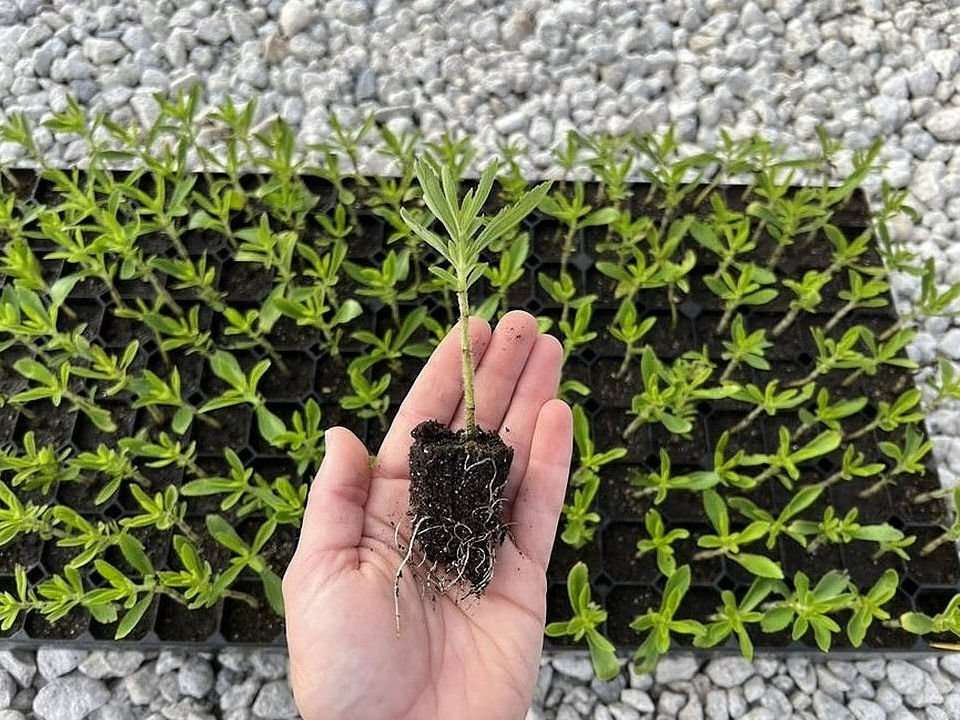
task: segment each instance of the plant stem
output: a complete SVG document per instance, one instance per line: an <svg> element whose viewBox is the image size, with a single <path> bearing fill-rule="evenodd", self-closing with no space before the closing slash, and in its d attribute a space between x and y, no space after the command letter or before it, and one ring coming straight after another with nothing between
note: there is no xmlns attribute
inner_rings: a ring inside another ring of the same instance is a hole
<svg viewBox="0 0 960 720"><path fill-rule="evenodd" d="M940 488L940 489L926 492L916 495L913 499L913 503L918 504L924 503L949 496L953 491L953 489Z"/></svg>
<svg viewBox="0 0 960 720"><path fill-rule="evenodd" d="M800 311L800 307L792 307L789 311L773 329L771 333L773 338L777 338L791 326L796 319Z"/></svg>
<svg viewBox="0 0 960 720"><path fill-rule="evenodd" d="M828 333L848 314L856 308L856 303L853 301L849 301L832 316L823 327L824 333Z"/></svg>
<svg viewBox="0 0 960 720"><path fill-rule="evenodd" d="M920 554L925 556L930 554L943 545L951 541L955 542L956 540L952 532L948 531L942 534L928 543L921 549Z"/></svg>
<svg viewBox="0 0 960 720"><path fill-rule="evenodd" d="M716 329L717 334L723 334L725 331L732 317L738 306L738 303L731 303L726 309Z"/></svg>
<svg viewBox="0 0 960 720"><path fill-rule="evenodd" d="M724 549L718 548L717 549L701 551L693 555L693 560L704 560L723 556L727 553Z"/></svg>
<svg viewBox="0 0 960 720"><path fill-rule="evenodd" d="M868 498L873 496L880 492L881 489L887 485L893 482L894 475L882 478L869 487L859 493L859 497L864 498Z"/></svg>
<svg viewBox="0 0 960 720"><path fill-rule="evenodd" d="M762 406L758 405L744 418L735 426L728 430L728 432L731 436L749 427L756 418L760 416L764 409Z"/></svg>
<svg viewBox="0 0 960 720"><path fill-rule="evenodd" d="M457 292L461 329L461 343L462 367L466 433L468 437L473 437L477 432L475 412L474 372L470 343L469 314L469 307L466 288Z"/></svg>
<svg viewBox="0 0 960 720"><path fill-rule="evenodd" d="M733 373L739 366L739 360L735 358L731 358L719 379L720 383L729 380Z"/></svg>

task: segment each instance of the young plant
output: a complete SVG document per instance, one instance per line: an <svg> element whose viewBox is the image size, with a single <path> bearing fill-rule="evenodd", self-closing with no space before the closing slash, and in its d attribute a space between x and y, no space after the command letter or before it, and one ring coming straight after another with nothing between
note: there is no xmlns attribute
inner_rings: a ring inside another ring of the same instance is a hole
<svg viewBox="0 0 960 720"><path fill-rule="evenodd" d="M792 625L791 639L798 641L812 629L818 647L824 652L829 651L832 641L832 635L841 632L841 626L830 616L850 607L853 598L849 590L850 582L847 574L832 569L811 589L809 577L802 572L797 572L794 578L792 590L782 584L775 590L784 597L765 611L761 624L762 631L770 633L778 632Z"/></svg>
<svg viewBox="0 0 960 720"><path fill-rule="evenodd" d="M570 637L576 642L583 640L587 643L595 674L602 681L610 681L620 672L620 665L613 644L596 629L606 621L608 613L591 600L588 567L582 562L578 562L570 570L567 580L567 588L571 609L575 615L568 621L547 623L544 633L549 637Z"/></svg>
<svg viewBox="0 0 960 720"><path fill-rule="evenodd" d="M871 588L865 593L858 592L855 587L851 586L851 601L850 605L853 613L847 625L847 634L852 646L856 649L860 647L871 624L875 621L885 622L890 620L891 615L882 607L895 596L899 583L899 577L896 571L892 569L887 569Z"/></svg>
<svg viewBox="0 0 960 720"><path fill-rule="evenodd" d="M795 518L818 499L824 490L824 484L815 484L798 489L776 517L771 513L761 508L746 497L735 497L728 500L729 505L753 523L760 523L764 529L767 549L772 550L776 547L778 538L782 535L789 537L802 546L807 547L806 535L802 530Z"/></svg>
<svg viewBox="0 0 960 720"><path fill-rule="evenodd" d="M677 619L676 615L690 585L691 573L689 564L676 569L669 577L663 591L659 608L649 610L632 621L630 627L638 633L646 633L645 637L634 656L639 672L650 672L656 664L659 657L670 651L672 633L698 637L704 634L706 628L698 621L686 619Z"/></svg>
<svg viewBox="0 0 960 720"><path fill-rule="evenodd" d="M417 543L426 559L433 561L433 569L442 564L440 575L428 569L427 582L441 594L460 582L470 584L469 594L481 595L494 576L496 552L506 533L500 506L513 453L495 433L477 427L474 380L474 362L471 349L469 322L469 290L484 274L488 266L480 256L499 239L514 231L545 197L550 184L542 184L488 219L480 214L490 194L498 169L497 163L488 164L475 187L460 195L457 179L449 163L441 166L439 173L432 162L423 159L415 166L425 204L447 233L444 238L401 209L401 214L415 234L443 258L447 266L431 265L430 272L455 294L458 301L464 414L464 431L455 432L431 419L413 429L414 442L410 452L410 510L412 532L395 576L394 589L396 630L400 633L400 577ZM451 503L451 484L465 497L486 498L488 502ZM442 467L456 468L453 476Z"/></svg>
<svg viewBox="0 0 960 720"><path fill-rule="evenodd" d="M823 432L806 444L794 450L794 439L789 430L781 425L779 429L777 450L774 454L766 456L769 467L754 479L758 483L772 477L777 477L787 489L792 489L792 483L800 479L800 471L798 466L802 463L828 454L839 447L842 437L840 432L829 430Z"/></svg>
<svg viewBox="0 0 960 720"><path fill-rule="evenodd" d="M580 548L592 541L601 517L598 513L592 510L600 480L599 476L592 474L585 479L579 486L575 488L573 502L564 505L563 510L565 525L561 537L564 542L576 549Z"/></svg>
<svg viewBox="0 0 960 720"><path fill-rule="evenodd" d="M774 588L775 583L768 579L756 578L739 603L733 592L726 590L721 591L721 604L706 626L703 634L694 638L694 645L699 648L709 648L719 645L732 635L736 637L742 657L752 661L754 654L754 646L746 625L760 623L765 613L758 609Z"/></svg>
<svg viewBox="0 0 960 720"><path fill-rule="evenodd" d="M406 282L410 272L410 252L406 250L397 251L389 250L380 268L363 266L348 261L343 265L348 274L359 286L356 291L358 295L375 298L390 310L395 326L401 326L399 302L415 298L415 289L411 288L405 290L400 287Z"/></svg>
<svg viewBox="0 0 960 720"><path fill-rule="evenodd" d="M144 370L142 376L131 380L130 390L137 398L131 405L134 409L143 408L154 411L157 406L163 406L176 408L171 420L171 430L180 435L186 433L198 413L198 409L182 397L179 370L173 366L167 381L149 370ZM216 420L206 416L205 420L217 427L221 427Z"/></svg>
<svg viewBox="0 0 960 720"><path fill-rule="evenodd" d="M634 358L642 354L643 350L639 345L643 339L656 323L656 317L650 316L639 321L636 305L632 300L624 299L618 309L613 322L609 329L610 335L625 346L623 360L615 376L620 379L626 375Z"/></svg>
<svg viewBox="0 0 960 720"><path fill-rule="evenodd" d="M724 303L724 312L716 328L717 333L724 333L735 312L742 306L763 306L777 297L778 293L776 289L765 287L775 282L776 278L772 272L751 263L745 263L739 267L739 272L735 278L728 269L713 276L704 277L704 283Z"/></svg>
<svg viewBox="0 0 960 720"><path fill-rule="evenodd" d="M218 543L232 552L228 568L217 580L215 586L218 591L226 590L233 583L243 570L248 568L259 576L268 602L277 615L283 616L283 602L280 577L272 570L264 557L260 554L276 529L277 523L272 519L265 521L257 531L253 540L250 544L243 540L226 520L218 515L208 515L206 519L207 530Z"/></svg>
<svg viewBox="0 0 960 720"><path fill-rule="evenodd" d="M264 439L271 442L285 430L284 422L267 408L265 401L257 390L257 386L272 363L268 360L261 360L252 367L248 373L244 373L235 357L231 353L221 350L216 352L210 360L210 367L214 374L228 385L227 389L217 397L207 401L197 412L202 414L237 405L248 404L254 408L258 429Z"/></svg>
<svg viewBox="0 0 960 720"><path fill-rule="evenodd" d="M806 402L812 395L815 388L814 383L809 383L800 389L790 388L779 391L779 381L775 379L770 381L763 390L752 384L740 387L731 397L742 402L752 403L755 407L736 425L728 430L731 435L746 429L763 413L771 417L775 416L780 411L794 408Z"/></svg>
<svg viewBox="0 0 960 720"><path fill-rule="evenodd" d="M789 278L783 279L783 284L791 290L795 295L794 299L790 302L788 311L774 328L771 333L772 337L776 338L783 334L794 322L801 312L811 313L815 312L822 302L821 290L833 278L829 272L811 270L806 272L799 281Z"/></svg>
<svg viewBox="0 0 960 720"><path fill-rule="evenodd" d="M11 484L15 487L21 487L26 492L39 491L46 496L57 482L71 482L79 476L77 470L68 462L72 452L69 446L59 449L51 444L37 446L35 431L27 431L22 438L22 448L19 453L14 449L0 449L0 471L12 471Z"/></svg>
<svg viewBox="0 0 960 720"><path fill-rule="evenodd" d="M626 449L621 447L614 448L601 452L597 452L586 413L580 405L574 405L572 409L573 423L573 434L578 453L577 467L571 475L571 480L574 485L579 485L585 482L592 476L598 476L603 467L620 459L626 455Z"/></svg>
<svg viewBox="0 0 960 720"><path fill-rule="evenodd" d="M399 369L399 362L402 357L428 358L433 347L429 341L413 342L412 337L423 328L429 328L433 321L429 318L426 308L421 306L408 313L396 329L388 328L381 338L369 330L360 330L353 333L351 337L369 347L366 353L355 358L350 364L350 370L365 371L380 362L386 362L395 370Z"/></svg>
<svg viewBox="0 0 960 720"><path fill-rule="evenodd" d="M933 616L918 612L908 612L901 615L899 621L902 628L908 632L919 635L951 633L960 637L960 594L956 594L950 600L944 610ZM956 646L952 646L948 649L955 649Z"/></svg>
<svg viewBox="0 0 960 720"><path fill-rule="evenodd" d="M655 552L658 570L666 577L670 577L676 571L676 561L673 543L690 538L690 532L683 528L675 528L667 532L661 516L655 509L649 509L643 518L648 537L641 537L637 543L637 557L641 557L649 552Z"/></svg>
<svg viewBox="0 0 960 720"><path fill-rule="evenodd" d="M302 476L309 468L318 469L323 457L323 438L324 432L321 409L315 399L309 398L305 404L303 410L294 410L290 423L286 430L275 436L273 442L274 446L284 448L289 456L297 465L297 474Z"/></svg>
<svg viewBox="0 0 960 720"><path fill-rule="evenodd" d="M65 361L52 371L43 364L30 358L22 358L14 363L14 369L34 385L10 398L10 403L21 404L43 399L49 400L54 407L59 407L64 399L69 403L71 411L79 411L89 419L96 427L104 432L112 433L117 429L109 411L96 405L94 401L75 391L70 380L73 369L69 362Z"/></svg>
<svg viewBox="0 0 960 720"><path fill-rule="evenodd" d="M765 536L769 526L762 520L752 522L743 530L733 530L730 526L729 514L723 498L714 490L708 489L703 494L703 501L707 516L716 533L702 535L698 538L697 545L705 550L696 556L699 559L722 556L740 565L753 575L763 578L782 579L783 573L778 563L765 556L741 551L742 546L758 541Z"/></svg>
<svg viewBox="0 0 960 720"><path fill-rule="evenodd" d="M878 492L887 485L892 484L897 477L903 475L920 475L927 471L923 460L933 447L932 441L924 438L922 433L913 425L907 425L902 446L890 441L879 442L877 446L880 451L894 462L893 466L889 468L879 480L861 492L861 497L869 497Z"/></svg>
<svg viewBox="0 0 960 720"><path fill-rule="evenodd" d="M770 363L765 359L765 352L774 345L766 340L766 330L760 329L749 333L745 327L743 316L738 314L734 319L731 325L731 339L723 342L724 351L721 355L722 359L726 360L727 364L720 378L721 384L729 379L742 363L754 369L765 371L770 369Z"/></svg>
<svg viewBox="0 0 960 720"><path fill-rule="evenodd" d="M358 417L362 419L376 418L384 432L387 428L386 414L390 404L390 397L386 393L392 377L388 374L373 382L367 378L366 374L358 368L351 368L348 373L353 393L345 395L340 398L340 406L346 410L355 411Z"/></svg>
<svg viewBox="0 0 960 720"><path fill-rule="evenodd" d="M888 524L862 525L858 522L859 512L858 508L852 508L841 518L833 506L827 506L820 521L798 520L794 525L798 533L815 538L807 549L812 554L822 543L839 544L847 544L854 541L885 543L897 541L904 537L904 533Z"/></svg>
<svg viewBox="0 0 960 720"><path fill-rule="evenodd" d="M658 505L664 501L670 491L685 490L696 492L702 492L718 484L720 478L714 471L697 471L687 475L672 475L670 456L662 447L659 452L660 464L659 472L637 472L632 479L632 484L639 489L638 495L654 495L654 503Z"/></svg>
<svg viewBox="0 0 960 720"><path fill-rule="evenodd" d="M865 281L862 274L856 270L848 269L849 289L840 290L838 296L845 302L828 320L823 326L823 331L829 333L842 320L854 310L865 309L876 309L888 306L887 293L890 285L881 277L868 277Z"/></svg>

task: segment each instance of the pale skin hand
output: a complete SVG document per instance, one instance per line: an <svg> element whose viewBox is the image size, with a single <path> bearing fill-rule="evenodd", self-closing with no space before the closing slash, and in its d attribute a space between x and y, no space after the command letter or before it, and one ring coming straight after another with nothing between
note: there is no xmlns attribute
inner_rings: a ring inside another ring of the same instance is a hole
<svg viewBox="0 0 960 720"><path fill-rule="evenodd" d="M410 430L425 418L462 427L462 388L457 329L437 347L404 401L371 469L367 450L351 431L337 427L326 433L326 458L310 490L299 543L283 582L291 681L303 720L430 720L436 718L519 720L526 714L536 681L545 620L546 570L565 493L572 447L572 424L568 406L555 398L563 359L560 345L553 337L538 335L535 320L527 313L511 312L501 320L492 336L487 323L471 319L471 345L477 369L477 421L484 429L496 429L515 452L507 488L506 518L513 534L499 549L494 578L483 597L457 602L463 591L455 588L447 596L421 595L421 581L408 568L400 584L401 633L396 635L393 587L401 556L394 542L394 524L401 521L401 544L405 546L410 527L407 519Z"/></svg>

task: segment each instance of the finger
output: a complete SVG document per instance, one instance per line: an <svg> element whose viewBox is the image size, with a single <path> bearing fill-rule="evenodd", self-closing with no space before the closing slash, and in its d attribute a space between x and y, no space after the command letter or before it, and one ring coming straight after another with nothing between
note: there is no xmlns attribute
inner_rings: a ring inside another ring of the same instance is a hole
<svg viewBox="0 0 960 720"><path fill-rule="evenodd" d="M524 368L499 431L501 438L515 450L507 485L504 492L507 508L511 507L521 480L526 472L534 431L541 409L548 401L556 396L562 371L563 351L560 342L552 336L542 335L537 340Z"/></svg>
<svg viewBox="0 0 960 720"><path fill-rule="evenodd" d="M572 416L569 407L561 400L555 399L547 402L540 411L533 436L528 466L518 490L512 516L513 537L519 550L543 569L547 567L555 537L559 516L564 502L572 452Z"/></svg>
<svg viewBox="0 0 960 720"><path fill-rule="evenodd" d="M409 448L412 441L410 433L415 426L426 419L434 419L444 425L449 424L463 396L459 322L439 344L418 376L407 396L398 410L378 453L378 462L381 474L388 477L407 477ZM475 365L482 359L489 343L491 333L488 322L473 316L470 320L471 349Z"/></svg>
<svg viewBox="0 0 960 720"><path fill-rule="evenodd" d="M488 347L476 369L475 390L476 423L481 428L493 430L498 428L509 406L518 380L523 372L531 351L537 340L539 333L535 318L524 311L513 311L506 314L497 324ZM464 426L465 405L461 402L450 427L458 430Z"/></svg>
<svg viewBox="0 0 960 720"><path fill-rule="evenodd" d="M296 555L311 555L318 552L356 548L360 541L364 524L364 510L370 487L370 463L366 447L350 430L335 426L325 432L325 457L310 488L304 513Z"/></svg>

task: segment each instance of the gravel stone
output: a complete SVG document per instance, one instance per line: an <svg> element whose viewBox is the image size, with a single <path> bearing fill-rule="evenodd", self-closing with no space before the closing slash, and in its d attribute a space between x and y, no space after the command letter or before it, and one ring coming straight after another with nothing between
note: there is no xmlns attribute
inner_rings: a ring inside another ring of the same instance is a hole
<svg viewBox="0 0 960 720"><path fill-rule="evenodd" d="M723 690L715 689L709 691L706 696L706 715L709 720L729 720L729 713L727 699L727 694Z"/></svg>
<svg viewBox="0 0 960 720"><path fill-rule="evenodd" d="M662 684L669 684L674 682L690 680L696 675L698 668L698 663L694 657L689 655L668 655L660 660L655 669L655 682Z"/></svg>
<svg viewBox="0 0 960 720"><path fill-rule="evenodd" d="M86 651L63 649L52 647L42 647L37 650L36 661L39 672L46 680L51 680L75 670L88 655Z"/></svg>
<svg viewBox="0 0 960 720"><path fill-rule="evenodd" d="M79 665L80 672L89 677L96 679L123 677L132 673L143 664L146 656L142 652L132 651L96 651L89 654Z"/></svg>
<svg viewBox="0 0 960 720"><path fill-rule="evenodd" d="M645 691L629 688L622 691L620 697L621 702L643 714L646 713L651 713L656 709L653 701Z"/></svg>
<svg viewBox="0 0 960 720"><path fill-rule="evenodd" d="M711 660L707 665L705 671L713 683L722 688L732 688L741 685L754 674L754 667L745 659L731 656Z"/></svg>
<svg viewBox="0 0 960 720"><path fill-rule="evenodd" d="M588 657L576 655L570 656L561 655L553 659L552 663L555 670L560 673L569 677L585 682L589 682L594 676L592 665Z"/></svg>
<svg viewBox="0 0 960 720"><path fill-rule="evenodd" d="M108 701L111 693L101 681L75 673L67 676L56 678L39 690L33 704L33 711L44 720L81 720Z"/></svg>
<svg viewBox="0 0 960 720"><path fill-rule="evenodd" d="M821 690L816 690L813 695L813 708L818 720L850 720L852 717L851 712L839 702L829 695Z"/></svg>
<svg viewBox="0 0 960 720"><path fill-rule="evenodd" d="M960 141L960 107L944 108L930 115L925 121L925 126L933 136L940 140L947 142L956 142Z"/></svg>
<svg viewBox="0 0 960 720"><path fill-rule="evenodd" d="M302 0L287 0L280 11L279 24L284 36L290 38L307 29L314 20L314 10L312 6Z"/></svg>
<svg viewBox="0 0 960 720"><path fill-rule="evenodd" d="M86 57L95 65L105 65L115 63L126 55L128 51L119 41L111 39L95 38L87 38L83 44L83 50Z"/></svg>
<svg viewBox="0 0 960 720"><path fill-rule="evenodd" d="M591 690L602 703L609 704L615 702L619 699L621 693L625 688L627 681L625 675L621 673L612 680L605 682L593 677L590 686Z"/></svg>
<svg viewBox="0 0 960 720"><path fill-rule="evenodd" d="M21 651L0 651L0 666L10 674L17 682L22 687L28 687L32 683L37 671L37 665L33 655L29 653Z"/></svg>
<svg viewBox="0 0 960 720"><path fill-rule="evenodd" d="M184 695L197 699L205 697L213 688L215 678L213 670L208 662L198 657L190 657L180 668L177 679L179 691Z"/></svg>
<svg viewBox="0 0 960 720"><path fill-rule="evenodd" d="M260 690L252 707L254 713L265 720L285 720L289 718L295 718L298 714L290 688L286 682L277 680L266 683Z"/></svg>
<svg viewBox="0 0 960 720"><path fill-rule="evenodd" d="M0 708L5 708L11 706L19 690L17 683L11 675L5 671L0 670Z"/></svg>
<svg viewBox="0 0 960 720"><path fill-rule="evenodd" d="M859 720L885 720L886 716L886 711L879 705L872 701L860 698L854 698L849 702L848 707L851 713Z"/></svg>
<svg viewBox="0 0 960 720"><path fill-rule="evenodd" d="M894 690L903 695L917 695L923 690L925 677L924 672L915 666L903 660L892 660L887 667L887 678Z"/></svg>
<svg viewBox="0 0 960 720"><path fill-rule="evenodd" d="M656 707L658 715L670 717L676 717L681 709L687 702L686 696L680 693L669 691L663 691L659 696Z"/></svg>
<svg viewBox="0 0 960 720"><path fill-rule="evenodd" d="M614 703L609 706L610 713L614 720L640 720L641 714L635 709L627 705L620 703Z"/></svg>

